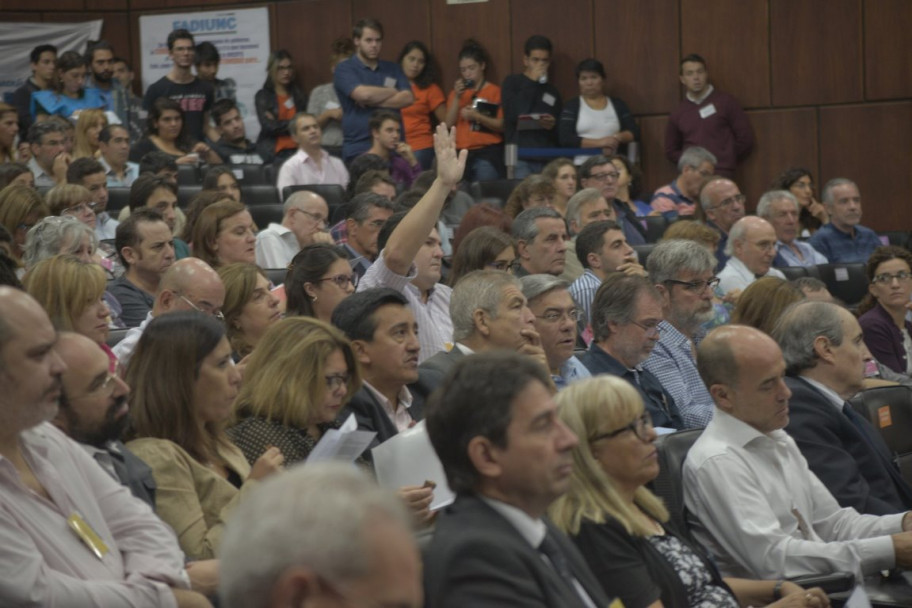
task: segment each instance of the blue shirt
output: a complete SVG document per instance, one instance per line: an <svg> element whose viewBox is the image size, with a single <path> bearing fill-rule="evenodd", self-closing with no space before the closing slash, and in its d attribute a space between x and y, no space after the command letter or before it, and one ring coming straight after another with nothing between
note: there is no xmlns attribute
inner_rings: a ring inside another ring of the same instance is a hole
<svg viewBox="0 0 912 608"><path fill-rule="evenodd" d="M803 257L803 259L798 256L788 245L780 241L777 244L777 254L773 261L773 267L808 267L828 263L827 258L806 242L795 240L792 244L797 247Z"/></svg>
<svg viewBox="0 0 912 608"><path fill-rule="evenodd" d="M360 85L383 87L393 83L397 90L411 90L411 85L397 63L379 60L377 66L373 69L363 63L356 54L350 58L338 64L334 71L333 83L343 110L342 126L343 134L343 157L346 161L370 149L372 139L368 125L370 116L379 108L359 105L351 97L352 92ZM398 110L390 110L398 115Z"/></svg>
<svg viewBox="0 0 912 608"><path fill-rule="evenodd" d="M854 236L836 228L831 223L827 223L818 230L809 240L811 246L826 257L830 263L865 263L874 250L883 245L878 235L870 229L857 224L854 228Z"/></svg>
<svg viewBox="0 0 912 608"><path fill-rule="evenodd" d="M596 293L602 282L591 270L587 268L582 275L575 280L569 287L569 291L576 304L584 313L583 321L587 324L591 323L591 307Z"/></svg>
<svg viewBox="0 0 912 608"><path fill-rule="evenodd" d="M551 377L554 382L559 391L579 379L587 378L591 376L590 372L576 356L571 356L562 366L559 375L551 374Z"/></svg>

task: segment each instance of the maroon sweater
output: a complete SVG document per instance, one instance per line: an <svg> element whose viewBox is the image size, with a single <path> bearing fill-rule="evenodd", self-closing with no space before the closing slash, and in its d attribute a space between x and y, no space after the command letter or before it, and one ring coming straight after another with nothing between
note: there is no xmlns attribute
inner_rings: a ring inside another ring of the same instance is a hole
<svg viewBox="0 0 912 608"><path fill-rule="evenodd" d="M692 146L701 146L713 153L717 158L716 173L728 177L733 177L737 162L747 156L753 147L754 139L747 116L733 97L715 89L702 103L698 105L685 98L671 114L666 130L665 151L668 159L676 163L685 149ZM700 110L713 105L716 112L705 118L701 117Z"/></svg>

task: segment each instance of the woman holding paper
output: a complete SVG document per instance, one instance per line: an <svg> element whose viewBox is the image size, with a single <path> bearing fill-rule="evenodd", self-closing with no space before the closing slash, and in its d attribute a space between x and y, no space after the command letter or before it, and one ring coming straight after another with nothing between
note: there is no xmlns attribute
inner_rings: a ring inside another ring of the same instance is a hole
<svg viewBox="0 0 912 608"><path fill-rule="evenodd" d="M134 437L128 448L149 465L156 482L156 513L174 529L182 549L190 559L210 559L217 554L225 521L238 503L250 490L252 481L264 478L281 468L283 457L277 448L268 449L250 466L237 446L232 443L224 431L240 382L240 375L231 358L231 347L226 337L223 323L212 316L196 311L182 311L156 317L143 332L126 372L125 380L132 388L130 399Z"/></svg>

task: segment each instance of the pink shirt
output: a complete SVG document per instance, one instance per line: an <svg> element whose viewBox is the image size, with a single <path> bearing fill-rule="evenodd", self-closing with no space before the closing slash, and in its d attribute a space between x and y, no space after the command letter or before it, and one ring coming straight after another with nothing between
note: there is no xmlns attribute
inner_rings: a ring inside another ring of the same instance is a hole
<svg viewBox="0 0 912 608"><path fill-rule="evenodd" d="M322 167L318 167L313 158L304 151L299 149L296 153L285 162L280 169L277 181L277 187L280 198L284 188L293 185L320 184L337 184L347 188L349 180L349 174L341 159L329 155L324 149L321 163Z"/></svg>

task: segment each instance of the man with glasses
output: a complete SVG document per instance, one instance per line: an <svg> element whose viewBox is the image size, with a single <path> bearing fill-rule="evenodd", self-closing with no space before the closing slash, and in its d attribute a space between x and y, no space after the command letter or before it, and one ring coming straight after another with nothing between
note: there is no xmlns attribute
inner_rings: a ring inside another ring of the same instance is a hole
<svg viewBox="0 0 912 608"><path fill-rule="evenodd" d="M580 184L582 188L597 188L613 208L618 222L622 227L627 241L632 245L646 244L646 236L645 229L633 211L625 204L616 198L618 183L619 173L609 158L603 155L590 156L579 168Z"/></svg>
<svg viewBox="0 0 912 608"><path fill-rule="evenodd" d="M162 277L175 261L175 253L172 233L161 214L153 208L142 208L134 211L116 228L115 247L125 269L124 274L113 281L107 291L115 297L122 307L121 319L127 328L138 327L151 309Z"/></svg>
<svg viewBox="0 0 912 608"><path fill-rule="evenodd" d="M349 174L343 162L321 147L321 129L314 115L307 113L299 113L291 121L289 126L291 138L298 144L298 151L282 164L279 170L276 186L280 197L287 186L314 184L336 184L347 188L349 181Z"/></svg>
<svg viewBox="0 0 912 608"><path fill-rule="evenodd" d="M583 274L584 269L575 251L575 239L585 226L591 223L606 220L616 221L617 216L614 209L597 188L584 188L573 195L568 201L565 216L571 240L565 255L565 267L561 277L570 282L574 281Z"/></svg>
<svg viewBox="0 0 912 608"><path fill-rule="evenodd" d="M878 236L873 230L860 225L862 214L862 200L857 184L845 178L836 178L827 182L822 191L822 199L830 219L829 223L824 225L810 238L809 243L832 263L865 263L876 248L882 245Z"/></svg>
<svg viewBox="0 0 912 608"><path fill-rule="evenodd" d="M827 258L820 253L808 243L798 240L799 233L801 229L799 221L800 211L800 206L796 198L791 192L784 190L773 190L763 194L758 202L757 215L766 220L772 225L776 233L777 243L777 252L772 265L778 267L809 267L828 263Z"/></svg>
<svg viewBox="0 0 912 608"><path fill-rule="evenodd" d="M754 216L746 216L738 221L732 226L726 248L725 253L730 256L719 276L719 291L727 295L731 294L735 296L757 279L769 276L785 280L785 275L771 265L776 254L777 239L775 230L769 222L762 218Z"/></svg>
<svg viewBox="0 0 912 608"><path fill-rule="evenodd" d="M734 224L745 215L746 198L740 191L737 185L729 179L722 177L714 177L706 181L700 193L700 203L706 217L706 224L717 231L721 237L716 252L718 268L723 268L730 255L726 253L729 232Z"/></svg>
<svg viewBox="0 0 912 608"><path fill-rule="evenodd" d="M96 217L95 230L96 235L100 241L115 238L118 221L112 218L106 211L109 195L107 184L106 168L96 159L87 157L73 160L66 172L67 183L80 185L88 189L92 197L92 202L96 205L93 209Z"/></svg>
<svg viewBox="0 0 912 608"><path fill-rule="evenodd" d="M190 257L174 262L161 279L151 311L147 314L139 326L130 329L122 340L112 349L122 367L126 367L139 340L148 323L154 318L172 312L194 310L211 315L219 320L223 321L224 317L221 311L225 297L225 288L217 272L205 262L197 258Z"/></svg>
<svg viewBox="0 0 912 608"><path fill-rule="evenodd" d="M659 243L651 253L647 261L649 278L662 297L662 320L658 325L659 339L643 366L659 379L664 389L673 399L683 420L683 428L700 428L706 426L713 414L713 401L697 370L695 349L703 334L702 325L713 317L713 292L719 281L714 275L716 259L703 245L688 240L670 240Z"/></svg>
<svg viewBox="0 0 912 608"><path fill-rule="evenodd" d="M664 389L659 379L641 365L649 357L660 337L660 324L663 319L662 296L645 277L616 274L606 278L598 290L593 303L592 328L595 336L587 352L579 357L592 375L609 374L623 378L636 388L642 397L647 413L656 427L681 429L685 427L673 397Z"/></svg>
<svg viewBox="0 0 912 608"><path fill-rule="evenodd" d="M65 150L64 142L66 131L63 126L56 121L49 120L33 124L29 129L28 136L32 157L28 162L28 166L34 177L34 186L50 188L58 184L66 183L66 172L72 158Z"/></svg>
<svg viewBox="0 0 912 608"><path fill-rule="evenodd" d="M568 289L570 285L562 279L548 274L538 274L521 277L522 291L533 314L533 324L540 337L552 380L558 389L562 389L570 383L579 379L589 377L590 373L574 354L577 343L577 327L582 315Z"/></svg>
<svg viewBox="0 0 912 608"><path fill-rule="evenodd" d="M679 173L678 177L669 184L658 189L653 195L650 202L653 210L661 212L668 220L674 220L681 216L693 216L696 211L696 205L701 187L706 180L713 176L717 160L715 156L704 148L697 146L690 146L680 156L677 165Z"/></svg>
<svg viewBox="0 0 912 608"><path fill-rule="evenodd" d="M371 192L364 192L354 196L349 202L347 208L347 214L344 224L346 235L343 240L336 241L347 253L351 266L359 278L363 276L376 258L379 252L378 245L378 238L380 231L394 211L395 205L387 197Z"/></svg>
<svg viewBox="0 0 912 608"><path fill-rule="evenodd" d="M284 212L281 224L271 223L257 234L256 243L256 263L263 268L286 268L293 258L304 246L314 243L334 243L327 229L329 211L327 203L320 195L310 191L297 191L287 198L283 206Z"/></svg>

